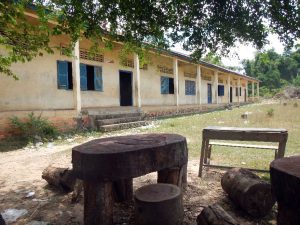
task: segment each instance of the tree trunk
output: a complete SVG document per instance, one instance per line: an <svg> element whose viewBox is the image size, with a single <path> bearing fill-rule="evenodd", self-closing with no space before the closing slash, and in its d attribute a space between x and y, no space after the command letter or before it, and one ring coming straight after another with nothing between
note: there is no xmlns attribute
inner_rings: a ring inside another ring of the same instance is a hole
<svg viewBox="0 0 300 225"><path fill-rule="evenodd" d="M0 225L6 225L6 224L1 214L0 215Z"/></svg>
<svg viewBox="0 0 300 225"><path fill-rule="evenodd" d="M73 173L73 171L67 168L58 168L50 166L49 166L43 171L42 176L42 178L46 180L48 183L48 184L56 187L64 191L69 192L73 191L74 190L74 186L76 182L76 178Z"/></svg>
<svg viewBox="0 0 300 225"><path fill-rule="evenodd" d="M175 185L158 183L159 184L152 184L144 186L138 189L135 193L134 199L135 201L135 216L136 224L141 225L181 225L183 217L183 210L181 189Z"/></svg>
<svg viewBox="0 0 300 225"><path fill-rule="evenodd" d="M270 174L271 178L272 190L277 198L278 206L277 225L298 225L300 222L300 156L295 156L278 159L273 161L270 166Z"/></svg>
<svg viewBox="0 0 300 225"><path fill-rule="evenodd" d="M184 166L182 167L175 167L166 169L159 171L158 170L158 175L157 182L160 183L166 183L175 185L179 187L183 186L182 185L183 175L184 170Z"/></svg>
<svg viewBox="0 0 300 225"><path fill-rule="evenodd" d="M228 214L222 207L217 204L213 204L203 209L197 218L197 225L239 225L239 223Z"/></svg>
<svg viewBox="0 0 300 225"><path fill-rule="evenodd" d="M117 181L114 181L113 184L114 194L114 198L115 202L118 202L129 201L133 199L133 179L131 178L127 179L125 179Z"/></svg>
<svg viewBox="0 0 300 225"><path fill-rule="evenodd" d="M271 185L268 183L262 180L256 175L248 170L240 168L234 168L227 171L223 176L221 180L221 184L224 191L228 194L232 201L248 213L254 217L262 217L266 215L272 208L275 203L275 198L271 191Z"/></svg>
<svg viewBox="0 0 300 225"><path fill-rule="evenodd" d="M94 181L92 182L88 181L84 181L84 225L113 225L113 186L112 182L98 182Z"/></svg>

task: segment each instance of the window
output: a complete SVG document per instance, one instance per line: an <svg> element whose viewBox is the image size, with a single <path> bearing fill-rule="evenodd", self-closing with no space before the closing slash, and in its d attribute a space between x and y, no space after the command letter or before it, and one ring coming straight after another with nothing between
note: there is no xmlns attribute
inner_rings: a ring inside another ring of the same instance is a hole
<svg viewBox="0 0 300 225"><path fill-rule="evenodd" d="M174 94L174 79L169 77L163 76L161 76L161 94Z"/></svg>
<svg viewBox="0 0 300 225"><path fill-rule="evenodd" d="M72 74L72 64L71 62L63 61L57 61L57 83L58 89L72 90L73 89Z"/></svg>
<svg viewBox="0 0 300 225"><path fill-rule="evenodd" d="M102 67L86 65L87 64L80 64L80 88L82 91L89 90L103 91L102 69Z"/></svg>
<svg viewBox="0 0 300 225"><path fill-rule="evenodd" d="M236 96L240 96L239 95L238 91L239 93L239 89L240 88L236 87L236 94L235 92Z"/></svg>
<svg viewBox="0 0 300 225"><path fill-rule="evenodd" d="M218 85L218 96L224 96L224 85Z"/></svg>
<svg viewBox="0 0 300 225"><path fill-rule="evenodd" d="M240 86L240 90L239 88L240 92L239 93L241 97L242 95L242 88Z"/></svg>
<svg viewBox="0 0 300 225"><path fill-rule="evenodd" d="M187 80L185 80L185 95L194 95L196 94L195 87L195 81Z"/></svg>

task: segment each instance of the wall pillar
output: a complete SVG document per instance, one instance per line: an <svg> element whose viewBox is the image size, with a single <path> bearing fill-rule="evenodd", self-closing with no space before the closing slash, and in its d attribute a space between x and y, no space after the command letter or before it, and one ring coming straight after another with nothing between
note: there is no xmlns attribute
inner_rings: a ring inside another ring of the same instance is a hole
<svg viewBox="0 0 300 225"><path fill-rule="evenodd" d="M240 104L241 98L240 100L241 94L241 80L239 76L238 79L238 86L237 84L238 88L238 104Z"/></svg>
<svg viewBox="0 0 300 225"><path fill-rule="evenodd" d="M214 97L215 97L214 101L217 105L219 103L218 94L218 72L216 71L214 71L214 80L213 89Z"/></svg>
<svg viewBox="0 0 300 225"><path fill-rule="evenodd" d="M80 80L80 59L79 41L80 40L76 41L73 51L72 66L73 87L74 103L75 103L74 106L78 116L81 112L81 99Z"/></svg>
<svg viewBox="0 0 300 225"><path fill-rule="evenodd" d="M257 82L257 94L258 100L260 96L259 95L259 82Z"/></svg>
<svg viewBox="0 0 300 225"><path fill-rule="evenodd" d="M246 93L245 100L247 103L248 101L248 79L246 82L246 90L245 95Z"/></svg>
<svg viewBox="0 0 300 225"><path fill-rule="evenodd" d="M135 104L139 109L141 106L141 97L140 80L140 66L138 54L134 53L134 90Z"/></svg>
<svg viewBox="0 0 300 225"><path fill-rule="evenodd" d="M254 81L251 82L252 86L252 101L254 101Z"/></svg>
<svg viewBox="0 0 300 225"><path fill-rule="evenodd" d="M175 105L178 106L179 106L179 83L178 68L178 60L179 59L175 58L173 60L173 64L174 80L174 89L175 101Z"/></svg>
<svg viewBox="0 0 300 225"><path fill-rule="evenodd" d="M231 81L231 77L232 76L228 75L227 81L227 85L228 91L227 89L228 93L228 104L232 103L230 101L230 93Z"/></svg>
<svg viewBox="0 0 300 225"><path fill-rule="evenodd" d="M201 73L201 69L200 65L197 65L197 70L196 85L196 94L197 100L196 102L200 105L202 104L201 93L202 82Z"/></svg>

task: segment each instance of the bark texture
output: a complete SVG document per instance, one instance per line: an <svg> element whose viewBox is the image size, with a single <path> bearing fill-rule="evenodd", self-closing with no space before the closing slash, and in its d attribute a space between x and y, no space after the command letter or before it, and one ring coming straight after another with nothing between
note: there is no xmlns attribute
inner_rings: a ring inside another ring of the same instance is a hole
<svg viewBox="0 0 300 225"><path fill-rule="evenodd" d="M46 180L47 181L49 185L53 186L67 192L71 192L75 189L74 188L76 182L76 178L72 170L67 168L60 168L49 166L43 171L42 176L42 178Z"/></svg>
<svg viewBox="0 0 300 225"><path fill-rule="evenodd" d="M271 185L263 180L258 176L248 170L240 168L234 168L227 171L223 176L221 180L221 184L223 189L237 206L241 207L245 211L252 216L258 218L267 215L272 208L275 203L275 198L271 191Z"/></svg>
<svg viewBox="0 0 300 225"><path fill-rule="evenodd" d="M296 225L300 224L300 156L294 156L278 159L273 161L270 166L270 175L271 179L272 189L276 197L278 205L277 225Z"/></svg>
<svg viewBox="0 0 300 225"><path fill-rule="evenodd" d="M222 207L217 204L213 204L203 209L197 218L197 225L239 225L239 223L228 214Z"/></svg>
<svg viewBox="0 0 300 225"><path fill-rule="evenodd" d="M145 186L137 190L135 194L135 214L136 224L143 225L178 225L182 224L183 216L183 210L181 189L175 185L158 183L160 184L153 184Z"/></svg>

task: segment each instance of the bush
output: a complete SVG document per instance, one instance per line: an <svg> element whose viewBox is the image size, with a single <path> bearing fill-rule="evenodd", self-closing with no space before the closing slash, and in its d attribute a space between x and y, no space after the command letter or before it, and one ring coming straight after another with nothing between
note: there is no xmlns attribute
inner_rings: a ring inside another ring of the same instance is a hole
<svg viewBox="0 0 300 225"><path fill-rule="evenodd" d="M296 101L293 105L294 107L298 107L298 103Z"/></svg>
<svg viewBox="0 0 300 225"><path fill-rule="evenodd" d="M10 119L11 125L14 130L15 131L21 136L27 140L30 141L40 141L43 139L49 139L56 138L59 134L59 133L56 127L46 119L41 117L41 113L39 116L35 116L33 112L29 114L25 120L22 120L15 116L11 118Z"/></svg>
<svg viewBox="0 0 300 225"><path fill-rule="evenodd" d="M267 110L267 116L272 117L273 117L274 113L274 109L272 108L271 108Z"/></svg>

